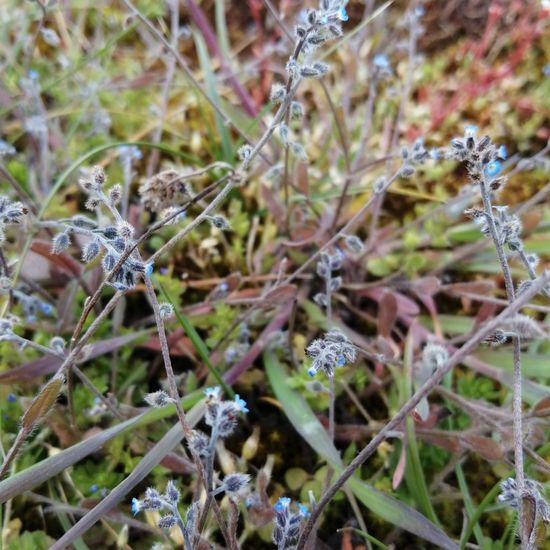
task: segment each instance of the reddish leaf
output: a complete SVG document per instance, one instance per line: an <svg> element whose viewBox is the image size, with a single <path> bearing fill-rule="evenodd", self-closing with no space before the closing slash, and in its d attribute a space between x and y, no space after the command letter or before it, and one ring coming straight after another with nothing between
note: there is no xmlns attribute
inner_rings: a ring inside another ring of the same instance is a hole
<svg viewBox="0 0 550 550"><path fill-rule="evenodd" d="M532 412L533 416L541 417L550 416L550 396L547 396L538 402L534 407Z"/></svg>
<svg viewBox="0 0 550 550"><path fill-rule="evenodd" d="M398 305L397 300L394 294L390 292L386 292L381 298L378 305L378 333L385 338L390 338L391 332L396 322Z"/></svg>
<svg viewBox="0 0 550 550"><path fill-rule="evenodd" d="M297 293L297 286L292 284L283 284L285 285L280 285L273 289L269 291L262 297L262 301L267 305L281 305L289 301L294 299Z"/></svg>
<svg viewBox="0 0 550 550"><path fill-rule="evenodd" d="M487 460L492 461L498 461L503 459L504 455L501 445L494 440L488 437L470 435L466 435L461 438L461 441L465 448L474 451Z"/></svg>
<svg viewBox="0 0 550 550"><path fill-rule="evenodd" d="M40 240L34 240L31 244L30 250L43 257L62 270L74 276L79 277L82 270L81 264L75 260L69 255L65 253L56 254L52 254L51 249L52 244L48 241Z"/></svg>

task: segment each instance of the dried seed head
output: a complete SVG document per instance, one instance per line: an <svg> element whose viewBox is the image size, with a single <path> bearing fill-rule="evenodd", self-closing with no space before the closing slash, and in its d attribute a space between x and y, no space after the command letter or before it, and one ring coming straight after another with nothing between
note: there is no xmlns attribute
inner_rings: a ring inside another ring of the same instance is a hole
<svg viewBox="0 0 550 550"><path fill-rule="evenodd" d="M169 207L183 203L189 196L189 190L187 184L182 180L189 176L184 172L177 172L174 170L167 170L157 174L142 184L138 191L141 197L141 201L145 209L154 212L159 212Z"/></svg>

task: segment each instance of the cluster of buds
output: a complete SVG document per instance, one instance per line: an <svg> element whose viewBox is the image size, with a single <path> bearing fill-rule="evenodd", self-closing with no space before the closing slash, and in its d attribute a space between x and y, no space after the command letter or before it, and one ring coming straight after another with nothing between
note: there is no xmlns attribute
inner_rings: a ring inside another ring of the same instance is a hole
<svg viewBox="0 0 550 550"><path fill-rule="evenodd" d="M221 387L214 387L205 389L206 403L206 407L205 420L206 424L212 428L213 433L215 432L219 438L224 438L229 437L235 430L238 420L239 413L248 413L247 403L236 393L234 401L225 401L221 399Z"/></svg>
<svg viewBox="0 0 550 550"><path fill-rule="evenodd" d="M308 371L309 377L314 377L318 371L323 371L329 378L334 376L334 369L345 365L346 363L351 364L355 362L357 354L356 348L349 340L345 334L339 330L334 329L325 334L324 338L314 340L305 350L308 357L313 360L312 364Z"/></svg>
<svg viewBox="0 0 550 550"><path fill-rule="evenodd" d="M283 550L292 548L296 541L300 532L302 520L310 515L307 507L299 503L297 505L298 511L294 512L290 511L291 499L287 497L281 497L274 506L275 513L274 524L272 535L272 540L279 550Z"/></svg>
<svg viewBox="0 0 550 550"><path fill-rule="evenodd" d="M418 138L411 147L403 147L401 151L401 157L403 161L403 164L399 172L399 176L403 178L410 178L416 173L416 165L423 164L427 159L435 156L429 153L424 146L423 139Z"/></svg>
<svg viewBox="0 0 550 550"><path fill-rule="evenodd" d="M314 297L314 301L319 305L323 307L328 307L332 292L334 292L340 289L342 284L342 278L339 276L334 276L333 272L340 270L345 259L344 253L337 248L334 254L323 252L316 266L317 275L325 280L325 291L317 294Z"/></svg>
<svg viewBox="0 0 550 550"><path fill-rule="evenodd" d="M85 216L78 215L63 221L65 229L54 237L52 245L52 253L58 254L68 249L71 244L71 237L74 232L86 235L90 238L82 249L82 261L88 264L103 254L101 263L105 274L110 274L118 263L121 257L128 249L133 249L113 276L110 284L118 290L123 291L133 288L138 277L147 277L151 275L153 270L153 265L142 261L134 248L135 244L133 226L123 219L116 209L116 205L120 199L122 192L120 185L115 185L105 194L102 187L107 179L102 168L94 167L86 177L81 179L79 183L88 195L86 206L91 209L96 209L103 203L113 215L115 223L104 227L99 227L95 221Z"/></svg>
<svg viewBox="0 0 550 550"><path fill-rule="evenodd" d="M496 146L492 141L489 136L477 137L477 127L473 125L469 125L465 127L464 137L460 138L454 138L451 142L451 147L446 152L446 156L466 163L467 168L471 179L473 183L478 184L482 182L487 182L491 191L496 191L503 187L506 182L506 178L499 176L502 170L502 165L500 160L506 160L507 156L507 151L504 145Z"/></svg>
<svg viewBox="0 0 550 550"><path fill-rule="evenodd" d="M329 68L327 64L312 58L313 51L331 39L339 37L343 34L341 23L349 19L345 8L347 0L321 0L319 9L309 9L300 23L295 26L295 44L293 52L286 63L287 80L286 85L275 83L271 89L270 100L274 103L282 104L288 101L288 114L294 118L301 118L304 113L303 105L296 101L290 101L288 95L293 95L297 86L302 78L321 78L328 73ZM308 160L307 153L301 144L291 139L290 130L285 121L279 121L278 126L279 135L284 146L290 150L296 158L304 162ZM239 152L239 156L245 163L252 153L252 148L245 146Z"/></svg>
<svg viewBox="0 0 550 550"><path fill-rule="evenodd" d="M162 515L158 521L158 527L165 530L169 530L176 526L179 526L186 542L193 540L196 530L196 524L198 504L194 504L189 507L185 516L185 522L182 518L178 509L178 504L180 500L180 493L173 481L169 481L164 492L160 493L156 488L148 488L143 499L132 498L132 511L135 515L142 511L167 511L166 515Z"/></svg>
<svg viewBox="0 0 550 550"><path fill-rule="evenodd" d="M249 413L246 401L242 399L236 393L234 401L225 401L221 399L221 387L210 387L203 391L206 397L206 406L205 421L207 425L211 427L211 437L198 430L193 430L192 434L188 440L188 445L192 453L202 458L208 458L214 451L215 442L219 438L225 438L230 436L234 431L237 425L239 413Z"/></svg>
<svg viewBox="0 0 550 550"><path fill-rule="evenodd" d="M21 223L24 217L28 212L27 208L20 202L14 202L5 196L0 196L0 246L5 240L5 227L9 225L16 225Z"/></svg>
<svg viewBox="0 0 550 550"><path fill-rule="evenodd" d="M495 214L493 218L498 241L500 245L507 245L510 251L515 252L519 252L523 250L523 244L521 238L522 224L519 216L508 213L508 206L494 206ZM491 236L490 226L486 214L483 210L475 208L465 210L465 214L480 226L480 232L486 236Z"/></svg>

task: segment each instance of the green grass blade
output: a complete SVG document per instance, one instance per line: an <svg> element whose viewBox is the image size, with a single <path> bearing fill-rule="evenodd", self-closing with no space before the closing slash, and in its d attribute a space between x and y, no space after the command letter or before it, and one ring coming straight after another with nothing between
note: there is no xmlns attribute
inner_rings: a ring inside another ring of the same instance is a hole
<svg viewBox="0 0 550 550"><path fill-rule="evenodd" d="M211 69L211 62L205 42L202 36L197 32L193 32L193 34L201 68L204 74L205 83L205 87L212 101L222 110L220 97L217 91L215 77ZM234 160L233 156L230 133L227 126L218 112L215 112L215 117L218 133L221 138L223 160L230 163Z"/></svg>
<svg viewBox="0 0 550 550"><path fill-rule="evenodd" d="M483 541L483 535L480 527L478 524L479 517L481 514L480 512L477 519L474 523L472 517L475 511L474 505L470 495L461 465L457 464L455 471L460 490L463 496L463 500L468 520L467 530L465 531L465 535L461 542L461 549L464 548L463 543L465 545L471 535L472 529L478 544L482 547ZM468 527L470 531L468 534Z"/></svg>
<svg viewBox="0 0 550 550"><path fill-rule="evenodd" d="M465 548L468 541L472 533L476 528L480 531L476 534L476 539L481 546L483 542L483 535L479 526L479 521L481 516L490 505L494 504L496 498L500 491L500 481L498 481L485 496L478 506L470 513L468 509L469 519L460 542L460 546L461 550ZM458 482L462 485L460 478ZM481 536L481 539L478 538L478 534Z"/></svg>
<svg viewBox="0 0 550 550"><path fill-rule="evenodd" d="M363 537L367 540L372 543L377 547L383 550L390 550L390 548L380 541L375 537L359 529L349 527L351 528L345 528L338 531L349 531Z"/></svg>

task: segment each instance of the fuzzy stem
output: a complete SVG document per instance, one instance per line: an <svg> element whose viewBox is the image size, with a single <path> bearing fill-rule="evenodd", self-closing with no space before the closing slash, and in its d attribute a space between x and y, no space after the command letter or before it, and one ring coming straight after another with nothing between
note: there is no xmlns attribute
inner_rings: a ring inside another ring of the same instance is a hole
<svg viewBox="0 0 550 550"><path fill-rule="evenodd" d="M521 347L520 336L516 334L512 337L513 349L513 424L514 446L514 458L516 474L516 483L518 495L522 495L525 485L523 450L522 407ZM493 209L487 183L483 175L480 184L480 189L488 227L495 247L504 279L508 302L512 304L515 299L515 289L507 257L502 243L499 238L494 218ZM522 499L518 497L518 510L520 525L524 524L525 519L523 513ZM521 546L526 549L529 547L529 541L524 539L524 530L520 528L520 534L522 535Z"/></svg>
<svg viewBox="0 0 550 550"><path fill-rule="evenodd" d="M329 503L336 493L362 464L367 460L384 440L388 434L397 429L423 398L429 394L440 382L444 376L465 359L480 343L506 320L513 316L550 282L550 271L545 271L529 289L506 307L498 316L481 328L460 348L451 356L443 366L434 373L432 377L421 386L401 408L396 414L342 472L333 485L325 492L307 520L295 550L303 550L313 527L325 506Z"/></svg>

